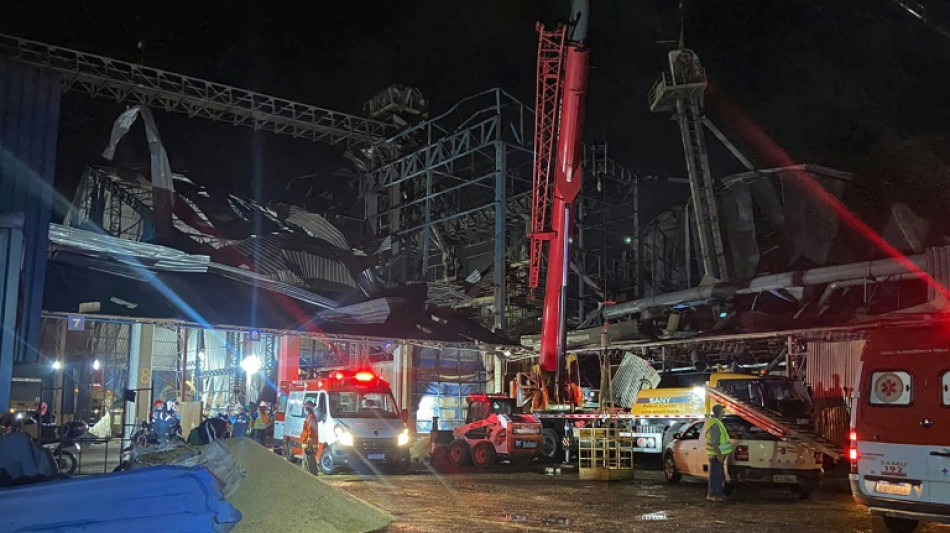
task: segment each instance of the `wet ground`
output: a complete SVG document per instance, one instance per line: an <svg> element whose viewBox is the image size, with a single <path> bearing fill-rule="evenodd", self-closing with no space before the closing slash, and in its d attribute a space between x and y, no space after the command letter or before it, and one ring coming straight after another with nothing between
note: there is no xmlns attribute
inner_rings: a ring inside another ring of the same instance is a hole
<svg viewBox="0 0 950 533"><path fill-rule="evenodd" d="M531 466L518 469L500 467L488 473L472 469L450 474L437 474L421 466L409 474L397 476L339 475L322 479L390 512L396 520L388 530L393 533L424 532L505 532L513 531L666 532L817 532L821 531L860 532L885 531L879 520L874 520L852 500L844 474L831 475L825 484L807 501L800 501L786 489L765 489L754 486L738 488L726 504L706 504L704 483L685 479L676 485L666 483L661 470L637 468L632 481L606 483L579 480L575 470L563 470L560 476L544 475L544 466ZM950 527L930 525L917 529L922 533L950 533Z"/></svg>

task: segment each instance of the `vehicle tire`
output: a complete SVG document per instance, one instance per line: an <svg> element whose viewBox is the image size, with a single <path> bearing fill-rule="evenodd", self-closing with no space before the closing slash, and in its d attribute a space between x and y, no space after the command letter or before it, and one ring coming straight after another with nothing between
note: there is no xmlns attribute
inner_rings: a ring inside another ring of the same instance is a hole
<svg viewBox="0 0 950 533"><path fill-rule="evenodd" d="M470 450L468 445L464 440L456 439L450 445L448 451L448 460L450 465L457 466L462 466L468 464L470 459Z"/></svg>
<svg viewBox="0 0 950 533"><path fill-rule="evenodd" d="M668 483L678 483L681 479L681 475L676 467L674 458L672 453L667 453L664 457L664 474Z"/></svg>
<svg viewBox="0 0 950 533"><path fill-rule="evenodd" d="M792 487L792 493L797 496L798 499L802 501L810 499L811 495L815 488L814 483L805 481L800 481L798 484Z"/></svg>
<svg viewBox="0 0 950 533"><path fill-rule="evenodd" d="M888 531L892 533L913 533L916 529L919 523L918 521L911 519L888 516L883 516L883 522Z"/></svg>
<svg viewBox="0 0 950 533"><path fill-rule="evenodd" d="M444 445L437 445L433 451L430 458L429 462L434 466L444 466L448 464L448 447Z"/></svg>
<svg viewBox="0 0 950 533"><path fill-rule="evenodd" d="M811 491L804 489L800 487L792 487L792 493L796 496L798 500L804 501L810 499L811 495Z"/></svg>
<svg viewBox="0 0 950 533"><path fill-rule="evenodd" d="M476 444L471 451L472 461L475 466L481 468L486 468L494 465L496 461L496 453L493 445L489 441L484 441Z"/></svg>
<svg viewBox="0 0 950 533"><path fill-rule="evenodd" d="M339 468L334 459L329 447L325 447L320 456L318 465L321 473L325 475L331 475L336 474Z"/></svg>
<svg viewBox="0 0 950 533"><path fill-rule="evenodd" d="M542 431L542 441L541 454L543 458L550 460L555 460L559 458L562 452L561 447L561 439L555 430L549 428Z"/></svg>
<svg viewBox="0 0 950 533"><path fill-rule="evenodd" d="M78 465L77 459L73 453L67 450L54 453L57 465L61 473L71 475L76 473Z"/></svg>

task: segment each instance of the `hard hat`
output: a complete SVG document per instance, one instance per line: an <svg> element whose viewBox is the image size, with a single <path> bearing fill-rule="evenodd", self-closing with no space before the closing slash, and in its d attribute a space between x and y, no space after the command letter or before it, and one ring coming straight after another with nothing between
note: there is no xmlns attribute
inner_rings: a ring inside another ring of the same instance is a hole
<svg viewBox="0 0 950 533"><path fill-rule="evenodd" d="M717 404L712 407L712 413L717 416L722 414L724 412L724 408L721 404Z"/></svg>
<svg viewBox="0 0 950 533"><path fill-rule="evenodd" d="M259 405L261 407L267 407L267 403L265 401L261 401Z"/></svg>

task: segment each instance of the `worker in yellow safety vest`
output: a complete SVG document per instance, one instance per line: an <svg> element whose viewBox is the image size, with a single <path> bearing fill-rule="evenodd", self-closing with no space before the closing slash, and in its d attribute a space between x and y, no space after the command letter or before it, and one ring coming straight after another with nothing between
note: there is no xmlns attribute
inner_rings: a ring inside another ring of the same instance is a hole
<svg viewBox="0 0 950 533"><path fill-rule="evenodd" d="M705 422L706 448L709 461L709 479L707 501L720 502L725 501L725 470L724 466L726 459L732 452L732 446L731 439L725 426L722 421L724 409L722 405L713 405L712 416Z"/></svg>
<svg viewBox="0 0 950 533"><path fill-rule="evenodd" d="M266 403L262 401L259 406L258 412L256 417L253 417L252 430L252 438L262 445L266 445L266 437L267 431L271 423L271 418L268 412Z"/></svg>

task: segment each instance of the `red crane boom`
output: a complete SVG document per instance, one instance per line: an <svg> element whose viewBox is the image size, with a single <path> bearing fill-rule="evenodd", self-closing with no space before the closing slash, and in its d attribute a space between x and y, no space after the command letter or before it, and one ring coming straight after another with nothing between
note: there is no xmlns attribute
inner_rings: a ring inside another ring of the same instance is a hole
<svg viewBox="0 0 950 533"><path fill-rule="evenodd" d="M548 229L548 209L550 202L550 190L551 174L554 164L560 101L566 29L565 25L558 25L556 29L548 31L539 22L536 28L540 34L538 54L535 119L532 215L530 254L529 286L532 290L537 288L540 280L541 262L544 241L552 238L552 234Z"/></svg>
<svg viewBox="0 0 950 533"><path fill-rule="evenodd" d="M566 323L564 314L568 276L570 234L574 223L574 203L582 185L582 139L589 67L589 49L587 45L587 26L589 18L588 0L573 0L564 62L560 109L554 171L553 198L551 202L551 224L548 231L536 231L532 235L532 248L540 241L549 240L547 269L540 350L540 369L545 372L557 372L559 386L562 372ZM535 182L534 205L547 206L548 185ZM539 48L539 90L550 87L550 82L541 83L542 61L551 61L540 53L544 48L545 31L541 31L542 44ZM550 150L550 144L545 147L536 144L536 173L546 163L539 157ZM553 143L553 139L536 128L536 143ZM538 94L538 101L549 102L549 97ZM560 385L554 394L560 394Z"/></svg>

